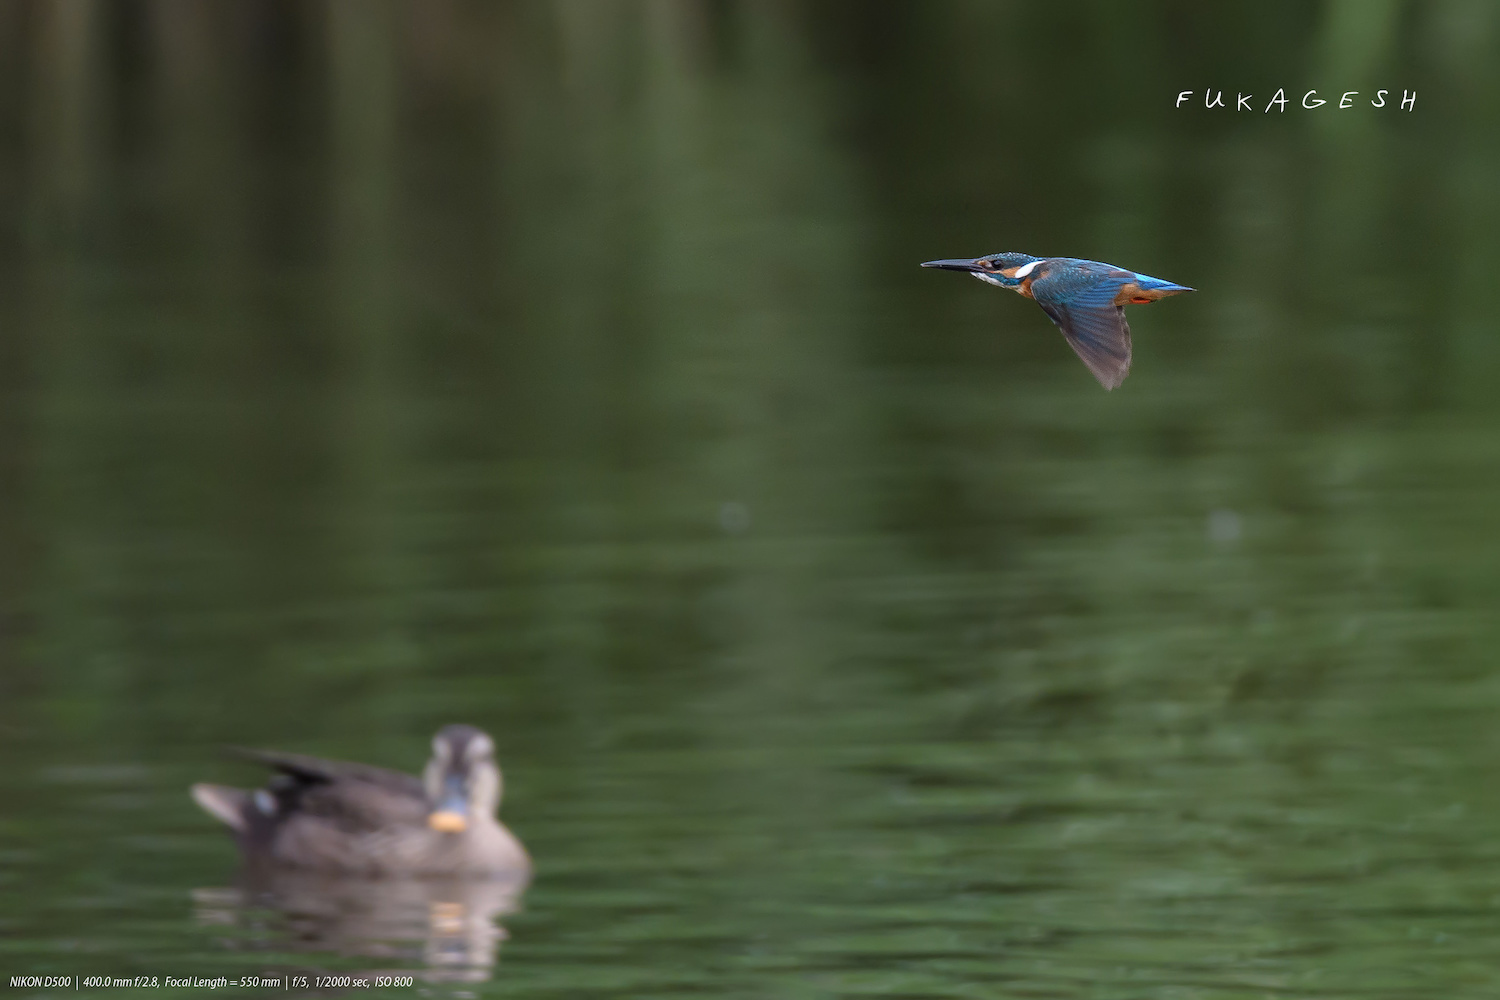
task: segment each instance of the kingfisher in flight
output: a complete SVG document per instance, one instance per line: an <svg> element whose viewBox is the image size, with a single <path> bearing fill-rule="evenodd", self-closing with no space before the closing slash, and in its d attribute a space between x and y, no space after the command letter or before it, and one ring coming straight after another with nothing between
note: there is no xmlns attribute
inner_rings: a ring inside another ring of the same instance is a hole
<svg viewBox="0 0 1500 1000"><path fill-rule="evenodd" d="M1061 330L1067 341L1107 391L1122 384L1131 364L1131 339L1124 313L1125 304L1144 304L1194 289L1105 263L1068 257L1039 258L1025 253L1006 252L972 259L946 259L925 262L920 266L968 272L976 278L1033 299Z"/></svg>

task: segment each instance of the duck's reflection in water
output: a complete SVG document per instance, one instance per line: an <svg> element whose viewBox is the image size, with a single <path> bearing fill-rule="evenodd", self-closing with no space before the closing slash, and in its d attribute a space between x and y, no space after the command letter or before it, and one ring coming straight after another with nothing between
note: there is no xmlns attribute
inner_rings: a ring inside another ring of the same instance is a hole
<svg viewBox="0 0 1500 1000"><path fill-rule="evenodd" d="M518 909L526 879L364 879L281 868L246 868L234 887L197 889L193 893L195 917L201 926L225 929L224 945L242 950L321 953L379 961L378 974L406 974L437 982L476 982L488 979L498 959L499 944L508 936L499 918Z"/></svg>

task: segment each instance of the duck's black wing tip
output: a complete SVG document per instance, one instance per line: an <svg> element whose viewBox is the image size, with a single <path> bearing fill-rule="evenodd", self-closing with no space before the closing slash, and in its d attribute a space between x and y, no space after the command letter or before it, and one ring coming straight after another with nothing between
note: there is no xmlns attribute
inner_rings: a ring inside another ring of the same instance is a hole
<svg viewBox="0 0 1500 1000"><path fill-rule="evenodd" d="M410 774L366 764L328 759L292 753L235 747L227 747L226 752L237 758L261 764L291 778L304 785L331 785L349 782L357 782L375 786L400 795L426 798L421 779Z"/></svg>

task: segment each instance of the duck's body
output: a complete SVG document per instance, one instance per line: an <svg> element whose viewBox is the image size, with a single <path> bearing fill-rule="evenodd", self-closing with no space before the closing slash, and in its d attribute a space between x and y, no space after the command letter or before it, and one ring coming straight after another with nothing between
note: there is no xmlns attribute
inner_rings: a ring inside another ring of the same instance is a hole
<svg viewBox="0 0 1500 1000"><path fill-rule="evenodd" d="M244 751L243 755L280 772L265 788L252 791L210 784L194 784L191 793L200 806L229 826L248 861L370 877L404 876L518 877L530 872L530 860L521 844L495 817L502 785L489 736L470 726L448 726L434 737L434 754L422 778L365 765L276 752Z"/></svg>
<svg viewBox="0 0 1500 1000"><path fill-rule="evenodd" d="M1106 389L1114 389L1124 380L1131 363L1131 336L1124 314L1125 304L1144 304L1194 289L1102 262L1066 257L1041 258L1021 253L1000 253L978 258L928 261L921 266L964 271L986 282L1015 291L1037 302L1063 333L1070 345Z"/></svg>

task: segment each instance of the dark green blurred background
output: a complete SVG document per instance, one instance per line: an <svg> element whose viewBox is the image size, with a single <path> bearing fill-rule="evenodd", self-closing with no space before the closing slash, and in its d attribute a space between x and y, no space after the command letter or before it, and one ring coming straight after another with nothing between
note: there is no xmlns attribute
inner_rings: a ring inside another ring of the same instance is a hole
<svg viewBox="0 0 1500 1000"><path fill-rule="evenodd" d="M302 951L275 912L204 913L235 876L232 845L185 795L190 780L258 780L215 754L221 743L273 746L417 770L438 724L467 720L492 732L508 777L504 816L537 857L538 876L480 993L532 997L1488 998L1500 992L1500 348L1492 281L1500 262L1500 8L1488 2L946 3L0 0L0 983L19 973L209 975L370 966L329 944ZM1200 289L1133 313L1135 372L1104 394L1035 306L917 262L1003 250L1103 259ZM1414 111L1366 104L1377 88L1417 91ZM1227 90L1230 110L1203 110L1203 89ZM1262 113L1278 87L1295 103Z"/></svg>

